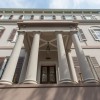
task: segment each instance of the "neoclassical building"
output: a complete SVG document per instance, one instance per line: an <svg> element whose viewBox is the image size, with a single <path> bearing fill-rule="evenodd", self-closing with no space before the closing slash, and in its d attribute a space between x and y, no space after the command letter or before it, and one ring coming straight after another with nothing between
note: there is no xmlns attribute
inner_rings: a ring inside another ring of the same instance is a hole
<svg viewBox="0 0 100 100"><path fill-rule="evenodd" d="M100 10L88 9L82 10L84 9L0 9L0 99L3 100L43 100L83 100L100 100Z"/></svg>

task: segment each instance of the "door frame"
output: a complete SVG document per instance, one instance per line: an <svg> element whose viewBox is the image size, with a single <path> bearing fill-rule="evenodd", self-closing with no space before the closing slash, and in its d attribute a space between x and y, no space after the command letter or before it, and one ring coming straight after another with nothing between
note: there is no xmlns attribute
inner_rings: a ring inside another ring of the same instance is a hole
<svg viewBox="0 0 100 100"><path fill-rule="evenodd" d="M37 73L37 80L40 85L40 80L41 76L40 78L41 72L41 66L55 66L56 72L56 81L58 84L58 65L56 61L40 61L39 64L37 71L38 75Z"/></svg>

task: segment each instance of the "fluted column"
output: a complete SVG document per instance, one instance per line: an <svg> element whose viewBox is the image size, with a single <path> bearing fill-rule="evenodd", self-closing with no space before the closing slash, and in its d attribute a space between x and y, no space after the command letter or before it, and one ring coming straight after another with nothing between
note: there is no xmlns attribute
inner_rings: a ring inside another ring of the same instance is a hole
<svg viewBox="0 0 100 100"><path fill-rule="evenodd" d="M67 61L66 54L63 41L62 34L58 33L57 36L57 42L58 56L59 70L59 83L67 83L71 82L71 79L69 70Z"/></svg>
<svg viewBox="0 0 100 100"><path fill-rule="evenodd" d="M73 42L75 47L75 49L78 59L80 66L80 67L84 81L85 83L90 82L96 82L96 81L91 70L89 65L87 61L81 46L79 40L77 36L77 34L73 34L72 37Z"/></svg>
<svg viewBox="0 0 100 100"><path fill-rule="evenodd" d="M19 80L19 83L23 83L24 82L27 69L28 62L29 54L30 53L26 52L25 57L22 68Z"/></svg>
<svg viewBox="0 0 100 100"><path fill-rule="evenodd" d="M18 59L20 54L21 48L23 44L24 34L22 33L21 32L18 36L16 43L10 57L5 70L2 77L0 81L0 83L5 84L12 84L12 82L15 71Z"/></svg>
<svg viewBox="0 0 100 100"><path fill-rule="evenodd" d="M72 58L70 50L68 52L68 57L70 66L70 70L73 82L76 83L78 83L78 81L75 69Z"/></svg>
<svg viewBox="0 0 100 100"><path fill-rule="evenodd" d="M31 49L30 54L28 65L25 79L24 83L35 83L36 85L37 81L37 72L38 58L39 47L40 33L35 33L37 34L34 34L32 45Z"/></svg>

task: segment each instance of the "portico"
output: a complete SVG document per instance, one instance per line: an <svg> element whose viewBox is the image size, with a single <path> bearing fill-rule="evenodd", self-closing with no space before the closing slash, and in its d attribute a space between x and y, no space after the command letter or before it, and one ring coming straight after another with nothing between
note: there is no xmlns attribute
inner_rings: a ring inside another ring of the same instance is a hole
<svg viewBox="0 0 100 100"><path fill-rule="evenodd" d="M19 35L16 43L9 60L6 68L0 82L2 84L12 84L12 82L16 66L22 45L24 42L24 46L26 50L26 54L23 66L20 77L20 79L19 83L26 83L35 84L39 83L37 77L39 71L37 70L40 69L41 71L41 68L38 68L41 61L46 62L56 62L57 64L55 68L56 68L56 78L58 75L58 84L63 84L63 83L67 84L72 83L78 83L78 81L75 69L73 64L72 57L70 51L72 43L73 43L75 48L76 52L78 58L84 81L84 83L95 83L96 81L87 62L83 51L80 45L80 43L77 37L77 26L78 24L79 23L70 21L72 22L63 21L65 22L59 21L40 21L36 21L32 22L28 21L23 21L25 22L19 22L18 25L19 29L18 31ZM50 66L49 63L45 66ZM45 78L47 77L43 77L41 78ZM51 75L50 73L49 77ZM69 64L68 62L69 60Z"/></svg>

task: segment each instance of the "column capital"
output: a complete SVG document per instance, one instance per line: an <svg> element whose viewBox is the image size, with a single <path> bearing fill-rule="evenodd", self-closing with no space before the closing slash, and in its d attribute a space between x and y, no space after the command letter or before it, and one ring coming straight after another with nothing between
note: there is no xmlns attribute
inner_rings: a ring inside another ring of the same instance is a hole
<svg viewBox="0 0 100 100"><path fill-rule="evenodd" d="M41 31L34 31L33 34L41 34Z"/></svg>
<svg viewBox="0 0 100 100"><path fill-rule="evenodd" d="M55 31L56 36L58 34L62 34L64 32L60 31Z"/></svg>
<svg viewBox="0 0 100 100"><path fill-rule="evenodd" d="M66 52L71 52L71 49L67 49Z"/></svg>

